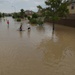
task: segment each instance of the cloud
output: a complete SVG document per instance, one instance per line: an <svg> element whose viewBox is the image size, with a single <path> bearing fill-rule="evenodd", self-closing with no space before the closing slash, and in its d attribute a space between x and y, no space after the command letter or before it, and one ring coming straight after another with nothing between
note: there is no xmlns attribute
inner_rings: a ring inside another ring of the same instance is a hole
<svg viewBox="0 0 75 75"><path fill-rule="evenodd" d="M37 7L38 5L45 6L44 2L46 1L44 0L0 0L0 11L3 12L12 12L16 10L16 11L20 11L20 9L29 10L37 11ZM13 6L15 7L12 7Z"/></svg>
<svg viewBox="0 0 75 75"><path fill-rule="evenodd" d="M37 2L36 0L35 4L38 5L40 5L44 3L42 2Z"/></svg>
<svg viewBox="0 0 75 75"><path fill-rule="evenodd" d="M30 0L21 0L23 1L27 1L28 2Z"/></svg>

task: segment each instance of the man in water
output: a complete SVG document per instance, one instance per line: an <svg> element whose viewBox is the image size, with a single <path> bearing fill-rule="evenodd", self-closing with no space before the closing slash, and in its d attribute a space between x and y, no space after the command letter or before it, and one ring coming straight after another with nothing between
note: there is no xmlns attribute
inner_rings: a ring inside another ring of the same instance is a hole
<svg viewBox="0 0 75 75"><path fill-rule="evenodd" d="M9 25L9 20L7 20L7 24Z"/></svg>
<svg viewBox="0 0 75 75"><path fill-rule="evenodd" d="M29 24L27 24L28 30L30 30L31 29Z"/></svg>

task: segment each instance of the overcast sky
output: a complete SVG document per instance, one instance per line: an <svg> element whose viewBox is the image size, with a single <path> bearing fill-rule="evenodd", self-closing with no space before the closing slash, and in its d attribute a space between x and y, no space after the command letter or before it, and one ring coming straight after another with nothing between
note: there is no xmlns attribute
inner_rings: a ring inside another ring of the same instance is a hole
<svg viewBox="0 0 75 75"><path fill-rule="evenodd" d="M32 10L36 12L37 11L37 7L35 6L41 5L43 8L45 6L45 2L44 4L45 0L0 0L0 12L4 12L8 13L9 12L10 13L16 11L20 11L20 9L28 10Z"/></svg>

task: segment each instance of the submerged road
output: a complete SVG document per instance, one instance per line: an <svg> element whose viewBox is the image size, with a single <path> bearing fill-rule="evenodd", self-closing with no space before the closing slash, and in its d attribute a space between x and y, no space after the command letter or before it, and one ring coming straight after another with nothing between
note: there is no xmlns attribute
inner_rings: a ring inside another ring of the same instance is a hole
<svg viewBox="0 0 75 75"><path fill-rule="evenodd" d="M31 30L29 32L27 29L27 23L29 23L25 20L21 22L23 22L23 29L26 30L22 32L18 31L18 29L20 26L20 22L16 22L15 20L10 17L7 17L7 21L8 19L10 23L9 26L7 25L6 21L3 20L5 19L0 19L0 75L75 75L75 28L68 27L60 25L56 25L54 34L52 34L52 24L46 23L42 26L30 25L31 26Z"/></svg>

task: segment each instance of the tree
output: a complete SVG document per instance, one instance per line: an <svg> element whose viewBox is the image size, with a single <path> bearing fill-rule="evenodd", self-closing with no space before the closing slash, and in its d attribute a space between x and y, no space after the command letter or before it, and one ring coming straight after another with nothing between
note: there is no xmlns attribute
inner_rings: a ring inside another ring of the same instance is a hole
<svg viewBox="0 0 75 75"><path fill-rule="evenodd" d="M13 13L13 17L12 15L13 18L18 18L18 14L17 13Z"/></svg>
<svg viewBox="0 0 75 75"><path fill-rule="evenodd" d="M23 8L22 10L21 8L20 13L21 18L24 18L25 12Z"/></svg>
<svg viewBox="0 0 75 75"><path fill-rule="evenodd" d="M39 4L37 7L40 12L42 8Z"/></svg>
<svg viewBox="0 0 75 75"><path fill-rule="evenodd" d="M25 13L24 17L27 18L27 15Z"/></svg>
<svg viewBox="0 0 75 75"><path fill-rule="evenodd" d="M41 11L43 10L41 6L39 5L37 6L38 10L38 14L41 18L43 12Z"/></svg>
<svg viewBox="0 0 75 75"><path fill-rule="evenodd" d="M67 14L68 16L69 11L67 7L69 3L68 2L67 0L49 0L45 1L45 3L47 7L42 9L44 16L50 19L51 21L52 19L53 25L53 32L54 30L55 21L56 21L64 17L66 17Z"/></svg>
<svg viewBox="0 0 75 75"><path fill-rule="evenodd" d="M29 22L33 24L37 24L38 13L37 15L37 13L33 13L31 17L29 15L28 18Z"/></svg>
<svg viewBox="0 0 75 75"><path fill-rule="evenodd" d="M5 13L2 13L2 17L5 17Z"/></svg>

